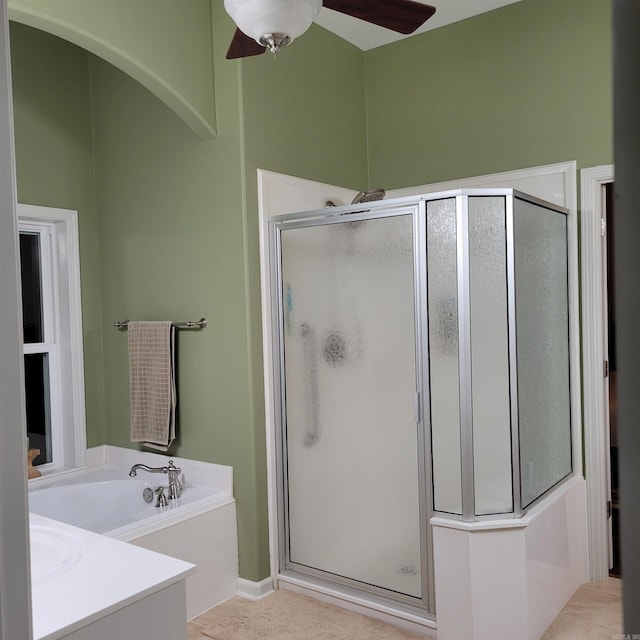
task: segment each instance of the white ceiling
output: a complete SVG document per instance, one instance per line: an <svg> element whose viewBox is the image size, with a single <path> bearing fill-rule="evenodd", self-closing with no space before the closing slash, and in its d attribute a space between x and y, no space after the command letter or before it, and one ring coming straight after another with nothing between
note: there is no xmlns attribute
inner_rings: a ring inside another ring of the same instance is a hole
<svg viewBox="0 0 640 640"><path fill-rule="evenodd" d="M315 22L365 51L386 44L409 37L365 22L328 9L322 8L316 18ZM521 0L415 0L424 4L430 4L436 7L436 12L414 35L493 10L502 6L514 3Z"/></svg>

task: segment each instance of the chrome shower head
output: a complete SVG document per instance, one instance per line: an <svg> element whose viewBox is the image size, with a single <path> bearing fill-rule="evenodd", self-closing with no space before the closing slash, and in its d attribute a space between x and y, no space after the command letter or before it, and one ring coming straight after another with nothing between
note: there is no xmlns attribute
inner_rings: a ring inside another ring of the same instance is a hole
<svg viewBox="0 0 640 640"><path fill-rule="evenodd" d="M356 204L381 200L385 197L385 189L375 189L367 191L363 191L357 194L352 201L351 204Z"/></svg>

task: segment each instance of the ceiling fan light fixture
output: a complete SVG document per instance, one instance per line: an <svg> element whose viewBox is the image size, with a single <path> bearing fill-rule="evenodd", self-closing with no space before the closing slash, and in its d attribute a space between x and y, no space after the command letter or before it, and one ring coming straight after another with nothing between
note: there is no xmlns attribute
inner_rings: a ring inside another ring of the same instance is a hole
<svg viewBox="0 0 640 640"><path fill-rule="evenodd" d="M291 39L287 35L279 33L274 34L271 33L263 35L260 39L260 43L275 56L282 48L290 43Z"/></svg>
<svg viewBox="0 0 640 640"><path fill-rule="evenodd" d="M224 0L225 9L240 30L245 34L275 54L282 48L304 33L310 26L322 6L322 0Z"/></svg>

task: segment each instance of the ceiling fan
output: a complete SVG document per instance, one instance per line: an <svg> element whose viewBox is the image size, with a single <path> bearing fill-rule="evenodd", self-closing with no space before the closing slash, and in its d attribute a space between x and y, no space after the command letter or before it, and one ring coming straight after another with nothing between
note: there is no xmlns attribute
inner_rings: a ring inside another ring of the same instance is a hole
<svg viewBox="0 0 640 640"><path fill-rule="evenodd" d="M275 55L285 46L307 30L322 7L328 8L373 24L404 34L411 34L436 12L434 7L411 0L224 0L225 9L238 26L226 56L227 60L263 54L267 48Z"/></svg>

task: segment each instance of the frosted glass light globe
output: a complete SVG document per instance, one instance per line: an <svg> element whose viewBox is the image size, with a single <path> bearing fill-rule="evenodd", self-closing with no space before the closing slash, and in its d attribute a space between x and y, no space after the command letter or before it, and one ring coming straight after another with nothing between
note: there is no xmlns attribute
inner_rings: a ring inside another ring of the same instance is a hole
<svg viewBox="0 0 640 640"><path fill-rule="evenodd" d="M279 47L289 43L302 34L308 29L322 6L322 0L224 0L225 9L242 32L264 46L269 46L275 54ZM280 43L275 52L271 46L272 36L276 36Z"/></svg>

